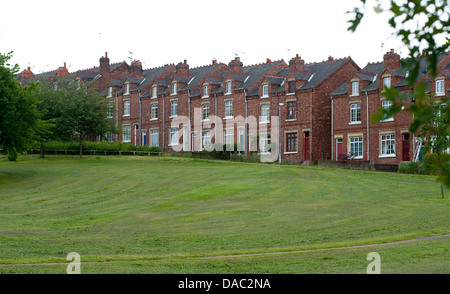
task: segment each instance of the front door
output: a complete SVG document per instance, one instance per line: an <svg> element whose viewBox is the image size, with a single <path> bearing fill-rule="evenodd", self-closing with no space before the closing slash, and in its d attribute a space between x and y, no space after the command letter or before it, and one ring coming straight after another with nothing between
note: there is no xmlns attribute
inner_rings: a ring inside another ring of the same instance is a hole
<svg viewBox="0 0 450 294"><path fill-rule="evenodd" d="M310 133L311 132L307 131L305 132L304 133L304 161L309 160L310 160Z"/></svg>
<svg viewBox="0 0 450 294"><path fill-rule="evenodd" d="M147 145L147 138L145 130L142 134L142 142L144 146Z"/></svg>
<svg viewBox="0 0 450 294"><path fill-rule="evenodd" d="M339 155L342 154L342 138L336 138L336 160L342 160L342 158L339 158Z"/></svg>
<svg viewBox="0 0 450 294"><path fill-rule="evenodd" d="M403 134L402 149L402 160L405 161L410 161L410 148L409 133L405 133Z"/></svg>

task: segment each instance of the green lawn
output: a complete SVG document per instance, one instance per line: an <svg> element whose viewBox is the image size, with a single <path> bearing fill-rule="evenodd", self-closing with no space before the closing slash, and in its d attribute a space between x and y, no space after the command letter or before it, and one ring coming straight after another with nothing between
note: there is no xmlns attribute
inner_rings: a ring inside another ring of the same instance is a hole
<svg viewBox="0 0 450 294"><path fill-rule="evenodd" d="M433 177L427 176L369 172L198 160L172 157L123 157L87 156L81 160L74 156L48 156L44 159L29 155L19 157L18 162L8 162L6 158L0 158L0 273L65 273L68 252L76 252L81 255L82 273L365 273L368 263L366 257L369 252L378 252L381 256L382 273L450 273L450 237L404 244L375 247L205 259L198 257L329 248L389 242L425 236L450 234L448 190L444 201L440 199L440 187Z"/></svg>

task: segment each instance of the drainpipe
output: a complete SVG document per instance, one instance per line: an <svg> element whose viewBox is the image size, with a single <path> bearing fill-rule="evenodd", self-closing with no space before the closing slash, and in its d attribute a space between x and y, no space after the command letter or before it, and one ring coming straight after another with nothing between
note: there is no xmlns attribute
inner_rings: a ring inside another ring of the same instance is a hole
<svg viewBox="0 0 450 294"><path fill-rule="evenodd" d="M191 145L192 147L191 136L191 92L189 88L188 93L189 113L188 118L189 116L188 131L189 129L188 142L188 148L191 152L192 150ZM184 126L183 127L184 129Z"/></svg>
<svg viewBox="0 0 450 294"><path fill-rule="evenodd" d="M143 145L142 138L142 117L141 94L141 90L138 90L139 98L139 128L138 132L139 136L139 145L141 146Z"/></svg>
<svg viewBox="0 0 450 294"><path fill-rule="evenodd" d="M367 144L367 161L371 162L370 161L370 145L369 126L369 105L368 107L369 102L368 97L367 90L365 91L366 95L366 129L367 136L366 134Z"/></svg>
<svg viewBox="0 0 450 294"><path fill-rule="evenodd" d="M215 135L215 142L217 139L217 113L218 115L217 106L217 94L214 94L215 100L215 123L214 121L215 126L214 128L215 132L214 137Z"/></svg>
<svg viewBox="0 0 450 294"><path fill-rule="evenodd" d="M244 142L244 156L247 156L248 152L249 144L246 143L250 142L248 140L248 121L247 117L248 105L247 93L245 88L244 87L245 103L245 126L244 131L245 129Z"/></svg>
<svg viewBox="0 0 450 294"><path fill-rule="evenodd" d="M333 95L331 95L331 160L333 160L334 154L334 141L333 137L334 133L334 106Z"/></svg>
<svg viewBox="0 0 450 294"><path fill-rule="evenodd" d="M163 120L162 127L163 125L162 132L163 136L162 141L162 151L165 152L165 109L164 105L165 103L165 99L164 94L162 94L163 114Z"/></svg>
<svg viewBox="0 0 450 294"><path fill-rule="evenodd" d="M116 94L116 128L118 132L119 130L119 113L118 106L119 102L118 98L118 94ZM116 136L116 142L119 142L119 133L117 133Z"/></svg>
<svg viewBox="0 0 450 294"><path fill-rule="evenodd" d="M313 109L312 104L313 92L313 88L311 89L310 102L310 106L311 110L310 111L310 132L309 136L310 140L310 160L312 163L312 141L313 121Z"/></svg>

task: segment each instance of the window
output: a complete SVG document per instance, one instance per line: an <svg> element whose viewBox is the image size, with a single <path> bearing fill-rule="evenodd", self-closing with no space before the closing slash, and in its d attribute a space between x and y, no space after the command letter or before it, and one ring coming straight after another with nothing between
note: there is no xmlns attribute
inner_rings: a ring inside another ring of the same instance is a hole
<svg viewBox="0 0 450 294"><path fill-rule="evenodd" d="M227 81L226 84L225 94L231 94L231 85L232 87L231 81Z"/></svg>
<svg viewBox="0 0 450 294"><path fill-rule="evenodd" d="M112 97L113 87L109 86L111 87L108 87L108 97Z"/></svg>
<svg viewBox="0 0 450 294"><path fill-rule="evenodd" d="M123 129L123 142L131 142L131 127L129 126L124 126Z"/></svg>
<svg viewBox="0 0 450 294"><path fill-rule="evenodd" d="M153 146L158 146L159 144L159 131L155 129L156 130L151 130L150 133L151 137L150 135L150 145Z"/></svg>
<svg viewBox="0 0 450 294"><path fill-rule="evenodd" d="M350 104L350 122L352 123L356 123L361 122L361 118L360 103L352 103L354 104Z"/></svg>
<svg viewBox="0 0 450 294"><path fill-rule="evenodd" d="M262 105L261 106L261 113L260 122L268 123L269 122L269 118L270 106L269 104L264 104Z"/></svg>
<svg viewBox="0 0 450 294"><path fill-rule="evenodd" d="M271 148L268 146L271 142L270 141L270 134L266 134L264 135L260 135L260 153L269 153Z"/></svg>
<svg viewBox="0 0 450 294"><path fill-rule="evenodd" d="M268 97L268 89L269 89L268 85L263 85L262 88L262 98Z"/></svg>
<svg viewBox="0 0 450 294"><path fill-rule="evenodd" d="M392 105L392 101L388 100L383 100L382 103L382 107L386 109L387 111ZM385 115L384 119L382 120L385 121L389 121L393 120L392 116Z"/></svg>
<svg viewBox="0 0 450 294"><path fill-rule="evenodd" d="M179 135L178 137L179 128L170 128L170 145L178 145L179 143Z"/></svg>
<svg viewBox="0 0 450 294"><path fill-rule="evenodd" d="M208 148L211 147L211 136L210 131L203 131L202 134L202 148L203 150Z"/></svg>
<svg viewBox="0 0 450 294"><path fill-rule="evenodd" d="M204 85L203 88L203 97L209 97L209 87L208 85Z"/></svg>
<svg viewBox="0 0 450 294"><path fill-rule="evenodd" d="M124 114L122 115L126 116L130 116L130 102L129 100L125 100L124 103Z"/></svg>
<svg viewBox="0 0 450 294"><path fill-rule="evenodd" d="M109 131L106 133L106 136L107 142L113 142L113 138L114 136L113 132Z"/></svg>
<svg viewBox="0 0 450 294"><path fill-rule="evenodd" d="M295 81L289 81L289 93L295 93L296 88L295 85Z"/></svg>
<svg viewBox="0 0 450 294"><path fill-rule="evenodd" d="M234 143L233 130L234 129L229 129L224 131L224 143L227 144L232 144Z"/></svg>
<svg viewBox="0 0 450 294"><path fill-rule="evenodd" d="M359 81L353 81L352 84L352 94L350 95L354 96L358 96L359 94Z"/></svg>
<svg viewBox="0 0 450 294"><path fill-rule="evenodd" d="M350 137L350 154L356 157L357 158L362 158L363 156L363 140L362 136L357 136L359 137Z"/></svg>
<svg viewBox="0 0 450 294"><path fill-rule="evenodd" d="M176 95L177 93L177 84L178 83L174 82L172 84L172 90L171 95Z"/></svg>
<svg viewBox="0 0 450 294"><path fill-rule="evenodd" d="M130 90L130 85L131 84L127 83L125 85L125 93L123 94L128 95Z"/></svg>
<svg viewBox="0 0 450 294"><path fill-rule="evenodd" d="M394 155L395 157L395 135L393 134L385 134L381 135L381 156L389 156Z"/></svg>
<svg viewBox="0 0 450 294"><path fill-rule="evenodd" d="M391 86L391 78L389 75L388 77L384 77L383 80L383 86L387 88L390 88Z"/></svg>
<svg viewBox="0 0 450 294"><path fill-rule="evenodd" d="M244 141L245 137L245 130L243 128L239 128L238 131L238 142L239 144L238 151L243 151L244 149L245 143L245 139Z"/></svg>
<svg viewBox="0 0 450 294"><path fill-rule="evenodd" d="M287 133L286 136L286 152L297 152L297 133Z"/></svg>
<svg viewBox="0 0 450 294"><path fill-rule="evenodd" d="M107 118L112 118L113 116L113 103L109 102L111 103L108 103L107 108Z"/></svg>
<svg viewBox="0 0 450 294"><path fill-rule="evenodd" d="M210 107L209 103L204 103L202 106L202 119L205 120L209 120L209 117Z"/></svg>
<svg viewBox="0 0 450 294"><path fill-rule="evenodd" d="M436 90L435 88L436 95L441 96L445 95L444 85L445 81L442 79L438 80L436 80Z"/></svg>
<svg viewBox="0 0 450 294"><path fill-rule="evenodd" d="M171 115L172 117L177 116L177 100L172 100L171 103Z"/></svg>
<svg viewBox="0 0 450 294"><path fill-rule="evenodd" d="M233 113L232 115L232 101L225 101L225 117L228 118L232 117Z"/></svg>
<svg viewBox="0 0 450 294"><path fill-rule="evenodd" d="M151 118L152 120L156 120L158 117L158 105L157 103L153 103L152 105L151 103Z"/></svg>
<svg viewBox="0 0 450 294"><path fill-rule="evenodd" d="M287 115L287 119L296 119L296 102L294 101L287 103L287 111L288 111Z"/></svg>
<svg viewBox="0 0 450 294"><path fill-rule="evenodd" d="M153 86L152 89L152 98L157 98L157 86Z"/></svg>

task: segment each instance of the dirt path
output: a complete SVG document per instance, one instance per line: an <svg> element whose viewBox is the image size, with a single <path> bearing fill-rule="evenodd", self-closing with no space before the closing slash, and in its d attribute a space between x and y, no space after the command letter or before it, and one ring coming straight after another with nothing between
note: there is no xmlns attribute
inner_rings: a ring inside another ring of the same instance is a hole
<svg viewBox="0 0 450 294"><path fill-rule="evenodd" d="M232 258L241 257L270 255L285 254L305 253L310 252L315 252L335 250L362 248L384 246L418 242L426 240L440 239L445 238L450 238L450 234L445 235L432 236L424 237L420 237L412 239L407 240L373 244L360 245L328 248L303 250L287 251L256 253L243 254L225 255L208 256L198 257L190 257L168 258L163 260L172 260L195 259L209 259ZM51 262L47 263L41 263L19 264L0 264L0 266L35 266L58 265L66 265L69 263L60 263ZM110 263L129 262L126 260L120 260L116 261L108 261L86 262L81 262L85 264L106 263ZM158 259L151 259L154 260L160 260Z"/></svg>

